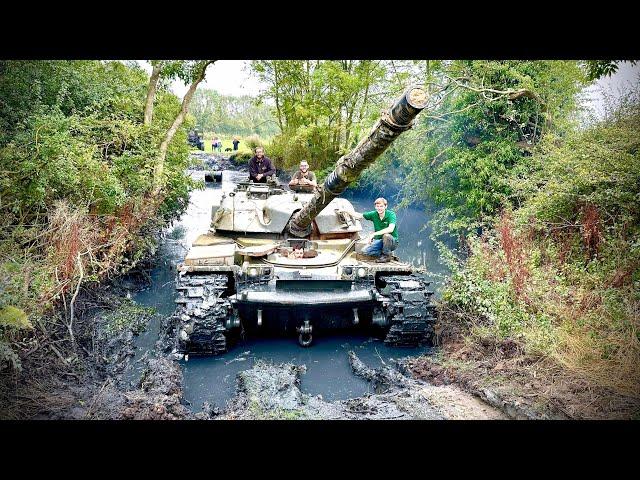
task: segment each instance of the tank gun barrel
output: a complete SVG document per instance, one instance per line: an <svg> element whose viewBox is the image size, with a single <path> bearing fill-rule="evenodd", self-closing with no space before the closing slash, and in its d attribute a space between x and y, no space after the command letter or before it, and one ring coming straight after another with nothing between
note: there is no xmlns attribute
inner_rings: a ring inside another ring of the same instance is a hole
<svg viewBox="0 0 640 480"><path fill-rule="evenodd" d="M401 133L412 127L414 119L420 111L426 107L428 97L424 89L418 86L410 86L389 110L383 112L380 118L366 137L361 140L353 150L339 159L334 170L327 176L323 184L316 189L310 202L294 215L290 221L288 230L290 234L299 237L308 236L311 232L311 226L314 219L333 199L341 194L348 186L360 176L361 172L374 162Z"/></svg>

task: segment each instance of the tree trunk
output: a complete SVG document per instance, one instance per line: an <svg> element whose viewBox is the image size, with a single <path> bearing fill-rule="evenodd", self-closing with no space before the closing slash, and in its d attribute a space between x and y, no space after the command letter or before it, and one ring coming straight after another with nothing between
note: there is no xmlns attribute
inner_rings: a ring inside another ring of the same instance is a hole
<svg viewBox="0 0 640 480"><path fill-rule="evenodd" d="M349 149L349 143L353 121L353 115L356 107L357 99L357 95L354 95L354 98L347 110L347 117L345 127L345 140L344 145L345 149Z"/></svg>
<svg viewBox="0 0 640 480"><path fill-rule="evenodd" d="M193 81L183 99L181 109L173 123L167 132L160 146L159 155L154 168L154 185L153 196L158 195L162 187L162 179L164 168L164 164L168 147L177 131L183 123L190 104L198 85L205 77L207 67L215 61L208 61L202 68L202 70L198 77Z"/></svg>
<svg viewBox="0 0 640 480"><path fill-rule="evenodd" d="M151 123L153 114L153 106L156 94L158 82L161 70L161 66L159 62L158 64L154 65L151 75L148 88L146 101L144 113L144 125L147 125Z"/></svg>
<svg viewBox="0 0 640 480"><path fill-rule="evenodd" d="M280 129L281 134L284 133L282 118L282 114L280 106L279 97L278 93L280 87L278 74L277 61L274 60L273 68L274 72L274 94L278 120L278 124Z"/></svg>

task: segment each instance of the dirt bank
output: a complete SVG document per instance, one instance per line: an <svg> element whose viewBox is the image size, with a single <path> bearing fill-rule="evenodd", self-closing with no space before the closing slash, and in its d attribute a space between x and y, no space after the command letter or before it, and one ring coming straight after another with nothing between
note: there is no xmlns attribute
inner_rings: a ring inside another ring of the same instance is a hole
<svg viewBox="0 0 640 480"><path fill-rule="evenodd" d="M132 361L135 355L134 337L146 328L150 319L156 315L153 309L141 307L127 298L133 292L148 285L147 277L141 270L100 285L84 286L76 302L76 318L74 322L74 344L70 339L62 321L59 329L37 334L32 340L32 351L22 355L23 367L21 372L5 371L0 376L0 419L62 419L193 418L191 412L182 405L182 373L178 365L165 358L155 356L153 351L139 362L142 375L132 383Z"/></svg>
<svg viewBox="0 0 640 480"><path fill-rule="evenodd" d="M571 373L551 361L525 355L515 342L507 341L494 345L479 345L466 340L459 334L450 334L441 339L441 350L438 355L413 359L407 362L405 367L414 377L438 386L455 386L478 397L502 411L511 419L625 419L640 418L640 398L620 395L606 388L594 385L575 373Z"/></svg>

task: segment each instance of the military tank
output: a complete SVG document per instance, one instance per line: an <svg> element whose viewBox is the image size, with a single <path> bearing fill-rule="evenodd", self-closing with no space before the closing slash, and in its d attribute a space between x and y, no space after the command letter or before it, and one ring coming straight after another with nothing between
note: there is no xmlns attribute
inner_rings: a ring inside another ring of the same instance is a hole
<svg viewBox="0 0 640 480"><path fill-rule="evenodd" d="M200 132L201 130L198 127L191 129L188 133L187 141L189 145L202 151L204 151L204 143L202 135Z"/></svg>
<svg viewBox="0 0 640 480"><path fill-rule="evenodd" d="M378 331L388 345L415 346L430 343L434 335L434 307L430 301L432 293L417 269L395 257L387 263L376 263L375 258L362 255L361 250L367 243L361 234L363 224L352 215L354 208L349 201L339 196L400 134L410 128L416 115L426 106L427 95L420 86L411 86L379 119L370 132L351 152L339 159L333 172L312 191L291 191L271 178L265 183L239 182L232 191L224 193L219 203L212 206L212 216L209 230L194 241L183 262L178 265L176 310L171 326L175 341L174 354L219 354L227 351L243 332L267 329L297 336L300 345L306 347L312 345L314 332L329 329L353 327Z"/></svg>

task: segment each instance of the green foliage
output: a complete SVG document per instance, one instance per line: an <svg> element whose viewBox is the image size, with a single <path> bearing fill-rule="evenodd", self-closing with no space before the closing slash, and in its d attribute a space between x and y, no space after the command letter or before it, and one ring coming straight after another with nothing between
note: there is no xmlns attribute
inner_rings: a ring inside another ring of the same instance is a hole
<svg viewBox="0 0 640 480"><path fill-rule="evenodd" d="M608 118L585 131L570 134L562 141L553 135L542 141L541 147L511 181L514 202L521 206L513 212L517 228L501 219L495 231L486 231L480 239L473 237L469 240L470 256L464 264L452 262L453 273L443 296L444 306L472 338L497 342L512 339L520 343L528 354L550 357L567 368L585 375L592 381L628 395L636 395L640 386L637 374L640 364L640 232L640 145L637 135L640 124L640 92L627 96Z"/></svg>
<svg viewBox="0 0 640 480"><path fill-rule="evenodd" d="M152 60L150 62L152 66L160 68L160 79L166 83L171 80L180 79L184 84L189 84L202 74L202 70L211 62L207 60L191 60L187 61L183 60Z"/></svg>
<svg viewBox="0 0 640 480"><path fill-rule="evenodd" d="M273 101L273 114L281 131L272 141L269 150L284 168L289 168L305 157L310 163L311 167L320 170L333 163L357 142L363 123L369 123L370 97L386 71L383 62L366 60L360 61L343 60L339 61L268 60L252 62L252 69L268 87L260 97Z"/></svg>
<svg viewBox="0 0 640 480"><path fill-rule="evenodd" d="M248 165L249 160L253 157L253 153L244 152L240 152L230 156L229 158L234 164L239 166L242 165Z"/></svg>
<svg viewBox="0 0 640 480"><path fill-rule="evenodd" d="M21 309L11 305L8 305L0 309L0 372L6 364L10 365L13 370L20 371L22 368L19 356L12 347L10 342L8 341L20 331L29 330L33 330L33 326L29 320L26 313Z"/></svg>
<svg viewBox="0 0 640 480"><path fill-rule="evenodd" d="M161 141L180 110L181 101L162 86L157 93L153 123L143 126L143 115L148 83L148 75L136 65L119 62L87 61L0 61L0 256L0 309L4 318L22 325L30 319L40 317L76 285L79 278L77 259L80 253L84 264L84 282L96 280L107 273L126 270L157 246L149 231L178 215L187 208L189 191L196 183L185 175L189 151L184 127L178 131L168 149L165 163L163 196L157 205L149 195L153 185L153 169ZM194 62L180 66L185 78L196 75L202 64ZM59 221L68 227L58 232L54 220L60 212Z"/></svg>
<svg viewBox="0 0 640 480"><path fill-rule="evenodd" d="M454 269L446 289L441 298L448 306L462 312L469 321L468 327L473 338L489 338L496 342L513 339L523 343L527 353L535 355L551 355L557 342L548 313L542 308L532 308L517 295L511 277L508 273L501 275L499 264L505 262L503 252L496 254L487 250L478 239L470 239L471 254L464 266ZM537 286L536 280L529 278L530 286ZM493 243L493 249L497 248L497 244Z"/></svg>
<svg viewBox="0 0 640 480"><path fill-rule="evenodd" d="M8 173L0 177L0 190L4 207L11 215L2 219L7 223L13 223L18 218L41 216L57 199L65 199L76 205L83 205L95 214L113 214L134 198L138 198L151 188L153 160L162 136L179 111L180 103L174 95L159 92L152 127L144 127L141 122L146 80L144 72L126 67L118 62L6 62L8 70L0 84L0 90L16 88L10 97L15 103L3 102L6 114L3 120L18 116L22 119L0 146L0 168ZM184 130L176 135L167 155L166 170L170 192L163 207L163 214L181 211L185 206L190 181L183 173L188 157ZM27 73L46 82L45 92L36 95L29 89ZM74 87L71 91L67 85L70 81Z"/></svg>
<svg viewBox="0 0 640 480"><path fill-rule="evenodd" d="M130 330L135 333L140 333L145 329L152 316L156 314L156 310L151 307L144 307L139 305L132 301L126 300L114 310L105 316L106 332L112 335L126 330Z"/></svg>
<svg viewBox="0 0 640 480"><path fill-rule="evenodd" d="M415 142L399 153L407 179L401 192L406 201L435 204L439 211L433 223L437 234L449 232L465 234L490 225L495 220L496 214L512 195L512 186L505 178L529 162L531 149L550 131L561 137L573 127L572 113L576 110L575 96L585 80L577 62L546 61L454 61L441 65L439 70L432 69L430 75L443 85L452 78L451 86L443 92L434 93L438 105L419 117L419 124L411 136Z"/></svg>
<svg viewBox="0 0 640 480"><path fill-rule="evenodd" d="M589 80L596 80L606 76L610 77L612 75L617 72L619 64L624 61L608 60L590 60L586 61L586 65L587 75ZM635 65L638 61L630 61L631 65Z"/></svg>
<svg viewBox="0 0 640 480"><path fill-rule="evenodd" d="M534 219L547 225L577 225L584 205L596 205L606 226L611 227L615 224L638 225L640 217L640 139L637 134L640 129L640 93L636 91L634 95L626 99L613 115L586 131L574 133L561 142L551 135L541 146L540 152L530 160L528 168L511 180L515 197L520 203L526 198L526 203L518 215L522 223L529 222Z"/></svg>
<svg viewBox="0 0 640 480"><path fill-rule="evenodd" d="M0 328L5 328L13 330L30 329L34 328L28 319L26 313L22 310L16 307L10 305L0 309Z"/></svg>
<svg viewBox="0 0 640 480"><path fill-rule="evenodd" d="M308 162L312 171L328 168L332 168L338 158L338 152L332 151L330 146L322 141L325 137L326 129L322 127L299 127L295 134L291 134L287 133L274 136L268 146L268 150L271 157L275 159L282 168L289 169L296 168L302 159L306 159Z"/></svg>
<svg viewBox="0 0 640 480"><path fill-rule="evenodd" d="M261 103L252 97L246 96L239 97L222 95L215 91L206 89L198 89L194 95L190 109L191 114L195 117L197 123L204 131L215 132L218 136L227 135L248 136L254 134L264 137L269 137L278 132L277 122L272 114L268 105Z"/></svg>
<svg viewBox="0 0 640 480"><path fill-rule="evenodd" d="M264 143L258 135L254 134L245 138L244 141L246 145L251 151L256 151L254 150L258 147L264 147Z"/></svg>

